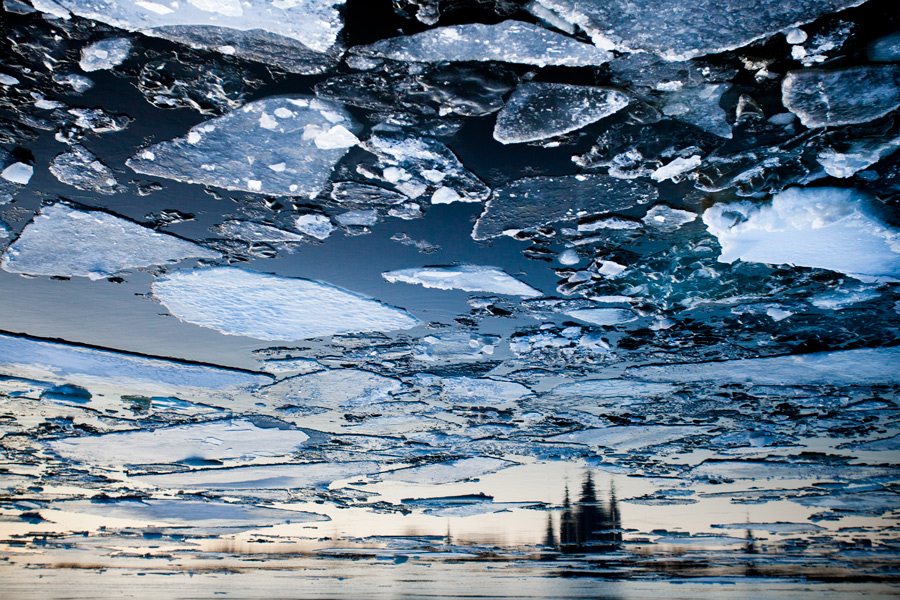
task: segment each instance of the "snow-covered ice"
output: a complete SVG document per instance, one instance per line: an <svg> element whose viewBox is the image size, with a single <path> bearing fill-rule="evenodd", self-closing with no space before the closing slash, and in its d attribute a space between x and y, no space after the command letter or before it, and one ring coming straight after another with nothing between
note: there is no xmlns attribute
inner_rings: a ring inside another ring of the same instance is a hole
<svg viewBox="0 0 900 600"><path fill-rule="evenodd" d="M464 265L456 267L427 267L396 270L382 273L383 278L392 283L400 282L421 285L425 287L446 290L456 289L473 292L481 292L531 297L540 296L541 292L502 271L497 267L474 265Z"/></svg>
<svg viewBox="0 0 900 600"><path fill-rule="evenodd" d="M70 277L77 276L98 279L109 277L130 269L166 264L190 258L215 259L220 257L219 253L171 235L160 233L119 217L100 211L82 211L61 203L44 207L25 228L19 238L9 246L0 261L0 266L8 272L35 275L63 276Z"/></svg>
<svg viewBox="0 0 900 600"><path fill-rule="evenodd" d="M494 139L504 144L528 142L550 138L580 129L615 113L627 106L630 100L626 94L615 89L565 84L529 82L518 86L498 114L493 134Z"/></svg>
<svg viewBox="0 0 900 600"><path fill-rule="evenodd" d="M285 277L229 267L172 272L152 283L153 293L173 315L183 321L214 329L228 335L242 335L264 340L285 341L354 332L389 331L412 328L419 321L404 311L325 283Z"/></svg>
<svg viewBox="0 0 900 600"><path fill-rule="evenodd" d="M331 173L333 167L344 155L352 144L348 139L357 128L352 118L341 105L313 97L298 95L285 95L257 100L227 114L192 127L185 136L147 147L126 162L136 172L192 183L197 183L234 190L279 196L314 196L320 192Z"/></svg>
<svg viewBox="0 0 900 600"><path fill-rule="evenodd" d="M82 49L79 65L83 71L88 72L110 69L123 63L127 58L131 50L132 44L128 38L108 38L89 45Z"/></svg>
<svg viewBox="0 0 900 600"><path fill-rule="evenodd" d="M789 264L833 270L859 277L900 277L900 231L883 222L876 214L873 202L864 195L851 189L827 188L791 188L774 196L770 203L760 204L748 201L714 205L703 213L703 221L710 232L717 237L723 250L718 261L728 263L739 260L772 264Z"/></svg>
<svg viewBox="0 0 900 600"><path fill-rule="evenodd" d="M530 389L518 383L484 378L461 377L445 377L440 380L441 392L442 397L449 403L464 406L494 406L522 399L533 394Z"/></svg>
<svg viewBox="0 0 900 600"><path fill-rule="evenodd" d="M32 177L34 170L32 166L21 162L15 162L5 167L0 173L0 177L12 183L23 185L27 185Z"/></svg>
<svg viewBox="0 0 900 600"><path fill-rule="evenodd" d="M297 230L311 237L321 240L327 239L333 231L334 227L329 218L325 215L309 213L296 217L294 224Z"/></svg>

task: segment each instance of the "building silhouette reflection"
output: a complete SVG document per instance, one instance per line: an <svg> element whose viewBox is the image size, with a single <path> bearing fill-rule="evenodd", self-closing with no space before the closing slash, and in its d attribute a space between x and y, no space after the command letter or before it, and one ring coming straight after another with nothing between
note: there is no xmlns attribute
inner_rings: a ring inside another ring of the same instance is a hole
<svg viewBox="0 0 900 600"><path fill-rule="evenodd" d="M558 543L553 539L552 522L548 523L547 545L554 546L561 552L566 554L577 553L604 553L618 549L622 542L621 519L614 488L611 488L608 500L604 503L598 499L592 476L588 471L583 481L579 498L573 505L567 484L565 491L559 527Z"/></svg>

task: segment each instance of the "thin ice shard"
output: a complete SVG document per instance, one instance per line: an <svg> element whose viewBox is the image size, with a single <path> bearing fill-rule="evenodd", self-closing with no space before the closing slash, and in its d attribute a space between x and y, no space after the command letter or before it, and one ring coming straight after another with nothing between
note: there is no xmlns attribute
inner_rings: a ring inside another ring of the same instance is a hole
<svg viewBox="0 0 900 600"><path fill-rule="evenodd" d="M63 276L70 277L77 276L98 279L109 277L129 269L165 264L191 258L217 259L221 254L190 242L167 234L163 234L110 214L98 211L84 211L59 203L44 207L0 259L0 266L8 272L35 275Z"/></svg>
<svg viewBox="0 0 900 600"><path fill-rule="evenodd" d="M216 268L174 272L153 283L153 294L177 317L183 321L214 329L228 335L241 335L263 340L284 341L355 332L388 331L412 328L419 322L406 312L328 284L261 273L235 268Z"/></svg>
<svg viewBox="0 0 900 600"><path fill-rule="evenodd" d="M353 132L357 125L341 105L312 97L293 95L270 97L250 103L221 117L210 120L191 128L186 136L157 144L143 150L126 162L136 172L192 183L197 183L235 190L280 196L315 196L320 192L331 173L333 167L357 141Z"/></svg>
<svg viewBox="0 0 900 600"><path fill-rule="evenodd" d="M392 283L401 282L421 285L425 287L445 290L456 289L467 291L514 295L526 297L541 296L540 292L495 267L472 265L465 265L457 267L431 267L404 269L382 273L383 278Z"/></svg>

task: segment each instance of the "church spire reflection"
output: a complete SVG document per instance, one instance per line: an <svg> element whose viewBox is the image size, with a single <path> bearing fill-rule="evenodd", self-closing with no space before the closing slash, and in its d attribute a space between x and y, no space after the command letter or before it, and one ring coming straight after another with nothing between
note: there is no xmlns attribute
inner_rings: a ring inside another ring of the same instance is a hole
<svg viewBox="0 0 900 600"><path fill-rule="evenodd" d="M573 505L570 499L568 484L565 489L559 533L559 550L564 553L599 553L612 551L620 546L622 541L621 520L614 487L610 491L608 502L599 501L591 473L586 472L578 501Z"/></svg>

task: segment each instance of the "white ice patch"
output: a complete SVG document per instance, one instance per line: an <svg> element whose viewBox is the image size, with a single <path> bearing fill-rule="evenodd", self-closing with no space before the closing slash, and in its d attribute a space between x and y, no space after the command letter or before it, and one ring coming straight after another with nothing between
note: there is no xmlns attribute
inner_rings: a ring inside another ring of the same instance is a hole
<svg viewBox="0 0 900 600"><path fill-rule="evenodd" d="M718 238L722 251L719 261L729 263L739 260L772 264L789 264L827 269L862 278L881 277L895 278L900 276L900 233L877 218L864 195L851 189L825 188L791 188L774 196L771 203L761 204L745 201L727 204L716 204L703 214L703 220L710 232Z"/></svg>
<svg viewBox="0 0 900 600"><path fill-rule="evenodd" d="M709 428L692 426L680 426L650 425L648 426L616 426L594 429L590 429L548 437L545 441L557 443L570 443L598 447L605 447L621 452L626 452L679 440L690 436L699 435L707 432Z"/></svg>
<svg viewBox="0 0 900 600"><path fill-rule="evenodd" d="M680 227L697 219L697 214L690 211L681 210L672 208L664 204L658 204L651 208L642 219L647 225L663 231L674 231Z"/></svg>
<svg viewBox="0 0 900 600"><path fill-rule="evenodd" d="M160 233L107 213L98 211L81 211L60 203L44 207L0 259L0 267L11 273L72 277L77 276L98 279L109 277L129 269L166 264L190 258L215 259L221 257L219 253L170 235Z"/></svg>
<svg viewBox="0 0 900 600"><path fill-rule="evenodd" d="M629 309L611 308L590 308L586 309L567 310L564 314L588 323L604 326L611 326L634 321L638 318L636 314Z"/></svg>
<svg viewBox="0 0 900 600"><path fill-rule="evenodd" d="M327 239L333 231L334 227L328 217L324 215L314 214L307 214L299 216L295 220L295 226L297 230L311 237L321 240Z"/></svg>
<svg viewBox="0 0 900 600"><path fill-rule="evenodd" d="M682 175L700 166L701 162L701 155L694 155L688 158L679 157L654 171L651 175L652 179L659 182L668 180L679 181Z"/></svg>
<svg viewBox="0 0 900 600"><path fill-rule="evenodd" d="M466 480L492 473L517 464L510 461L486 457L473 457L442 463L430 464L380 473L381 480L420 484L440 484Z"/></svg>
<svg viewBox="0 0 900 600"><path fill-rule="evenodd" d="M328 284L261 273L235 268L223 267L171 273L152 284L153 294L180 320L217 330L228 335L241 335L263 340L284 341L355 332L390 331L414 327L419 322L406 312Z"/></svg>
<svg viewBox="0 0 900 600"><path fill-rule="evenodd" d="M249 242L278 243L301 242L307 239L302 235L261 223L237 220L228 220L215 228L216 232L228 238Z"/></svg>
<svg viewBox="0 0 900 600"><path fill-rule="evenodd" d="M423 287L447 290L456 289L473 292L495 293L528 297L541 296L540 292L535 289L505 273L496 267L469 265L455 267L432 267L405 269L382 273L383 278L392 283L400 282L423 285Z"/></svg>
<svg viewBox="0 0 900 600"><path fill-rule="evenodd" d="M389 400L392 394L400 390L401 386L399 381L366 371L351 369L333 369L289 378L263 389L259 393L260 397L278 405L311 406L334 409L349 408L356 406L365 406Z"/></svg>
<svg viewBox="0 0 900 600"><path fill-rule="evenodd" d="M53 441L48 444L52 450L64 458L101 465L169 463L193 459L211 460L242 459L288 455L296 451L310 437L301 431L272 428L261 428L246 420L229 420L162 428L150 431L142 430L83 437L74 437Z"/></svg>
<svg viewBox="0 0 900 600"><path fill-rule="evenodd" d="M33 174L33 167L27 164L19 162L16 162L6 167L0 174L0 177L10 182L22 185L27 185L29 182Z"/></svg>
<svg viewBox="0 0 900 600"><path fill-rule="evenodd" d="M79 65L83 71L88 72L110 69L119 65L127 59L132 47L131 41L126 38L111 38L96 42L82 49L81 58Z"/></svg>
<svg viewBox="0 0 900 600"><path fill-rule="evenodd" d="M154 475L132 476L130 479L139 483L165 489L255 490L253 489L272 490L298 489L324 487L340 480L377 473L379 469L378 463L368 461L335 463L326 462L287 464L196 470L180 473L173 473Z"/></svg>

